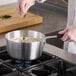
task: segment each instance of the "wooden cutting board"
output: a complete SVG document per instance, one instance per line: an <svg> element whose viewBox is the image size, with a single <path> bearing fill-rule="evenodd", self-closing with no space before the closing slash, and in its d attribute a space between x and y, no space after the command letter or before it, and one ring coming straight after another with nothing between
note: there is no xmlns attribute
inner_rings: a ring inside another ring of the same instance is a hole
<svg viewBox="0 0 76 76"><path fill-rule="evenodd" d="M43 22L43 18L41 16L31 13L28 12L25 17L21 17L18 13L15 7L2 7L4 8L0 8L0 33L2 33L13 30L26 27L30 26L34 26L36 24L42 23ZM6 19L4 16L11 16L11 17Z"/></svg>

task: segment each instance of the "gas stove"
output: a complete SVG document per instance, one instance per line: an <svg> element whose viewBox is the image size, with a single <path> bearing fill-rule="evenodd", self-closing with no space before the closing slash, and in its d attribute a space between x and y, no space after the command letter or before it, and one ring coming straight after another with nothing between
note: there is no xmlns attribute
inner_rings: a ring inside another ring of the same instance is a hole
<svg viewBox="0 0 76 76"><path fill-rule="evenodd" d="M9 56L6 50L7 49L1 49L0 52L0 76L76 76L76 65L70 63L61 59L56 56L50 54L46 52L43 52L42 56L38 59L31 61L30 66L26 67L25 65L25 61L20 61L23 62L19 67L18 65L20 64L16 62L18 61L14 59Z"/></svg>

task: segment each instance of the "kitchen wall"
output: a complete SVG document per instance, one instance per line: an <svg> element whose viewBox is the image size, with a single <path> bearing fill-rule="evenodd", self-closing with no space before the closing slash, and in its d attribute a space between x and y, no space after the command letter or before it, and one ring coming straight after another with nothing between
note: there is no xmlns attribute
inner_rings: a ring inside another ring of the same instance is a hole
<svg viewBox="0 0 76 76"><path fill-rule="evenodd" d="M58 4L59 5L67 7L65 6L67 6L65 2L62 0L47 0L47 2L54 4ZM17 0L0 0L0 6L13 3L17 2Z"/></svg>
<svg viewBox="0 0 76 76"><path fill-rule="evenodd" d="M17 0L0 0L0 6L13 3L17 2Z"/></svg>
<svg viewBox="0 0 76 76"><path fill-rule="evenodd" d="M67 2L66 1L68 0L48 0L46 1L50 4L59 5L57 6L67 7Z"/></svg>

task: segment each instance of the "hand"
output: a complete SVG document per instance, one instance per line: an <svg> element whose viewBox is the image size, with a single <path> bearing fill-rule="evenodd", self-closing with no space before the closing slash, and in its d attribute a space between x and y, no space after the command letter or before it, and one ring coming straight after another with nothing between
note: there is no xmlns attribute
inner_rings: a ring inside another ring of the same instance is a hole
<svg viewBox="0 0 76 76"><path fill-rule="evenodd" d="M59 32L59 34L64 34L62 38L61 39L61 40L66 41L76 41L76 26L72 26L70 27L65 29Z"/></svg>
<svg viewBox="0 0 76 76"><path fill-rule="evenodd" d="M21 16L24 16L26 14L24 13L28 13L27 12L31 6L33 6L35 4L35 0L18 0L18 11Z"/></svg>

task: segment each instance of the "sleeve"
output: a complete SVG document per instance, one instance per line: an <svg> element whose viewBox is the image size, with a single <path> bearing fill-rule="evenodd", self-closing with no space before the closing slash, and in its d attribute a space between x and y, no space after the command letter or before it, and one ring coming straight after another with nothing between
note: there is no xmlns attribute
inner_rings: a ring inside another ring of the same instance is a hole
<svg viewBox="0 0 76 76"><path fill-rule="evenodd" d="M35 0L39 3L42 3L46 1L47 0Z"/></svg>
<svg viewBox="0 0 76 76"><path fill-rule="evenodd" d="M74 0L74 20L73 24L76 25L76 0Z"/></svg>

